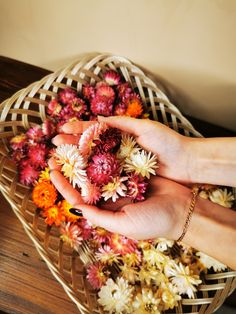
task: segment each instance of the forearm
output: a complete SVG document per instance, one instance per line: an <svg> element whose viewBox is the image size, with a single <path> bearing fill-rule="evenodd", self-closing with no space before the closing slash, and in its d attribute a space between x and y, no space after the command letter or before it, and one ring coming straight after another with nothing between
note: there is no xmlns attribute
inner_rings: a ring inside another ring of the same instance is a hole
<svg viewBox="0 0 236 314"><path fill-rule="evenodd" d="M197 183L205 183L221 185L232 186L236 187L236 137L234 138L199 138L189 139L188 143L189 157L189 176L191 181Z"/></svg>
<svg viewBox="0 0 236 314"><path fill-rule="evenodd" d="M187 244L204 253L218 260L231 268L236 270L236 212L232 210L210 202L210 201L202 199L198 197L192 218L187 232L183 241Z"/></svg>

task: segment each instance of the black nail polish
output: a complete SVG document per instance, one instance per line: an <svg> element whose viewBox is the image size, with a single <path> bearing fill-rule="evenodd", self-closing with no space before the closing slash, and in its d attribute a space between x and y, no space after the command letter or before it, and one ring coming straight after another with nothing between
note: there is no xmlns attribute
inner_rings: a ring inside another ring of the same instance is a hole
<svg viewBox="0 0 236 314"><path fill-rule="evenodd" d="M82 217L83 217L83 214L81 210L76 208L71 208L69 209L70 213L71 213L77 216Z"/></svg>

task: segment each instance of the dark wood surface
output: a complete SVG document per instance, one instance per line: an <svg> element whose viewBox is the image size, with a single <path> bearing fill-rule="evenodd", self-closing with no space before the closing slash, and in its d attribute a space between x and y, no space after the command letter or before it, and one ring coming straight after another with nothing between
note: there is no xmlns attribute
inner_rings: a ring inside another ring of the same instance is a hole
<svg viewBox="0 0 236 314"><path fill-rule="evenodd" d="M25 233L21 224L16 217L8 204L0 194L0 313L23 314L54 314L79 313L76 307L66 294L61 286L53 277L48 268L35 249L31 241ZM22 88L50 73L50 71L5 57L0 57L0 102L11 96L17 91ZM207 137L226 136L235 136L234 132L194 118L186 117L190 120L197 130ZM229 299L228 303L233 303ZM235 295L231 299L235 299Z"/></svg>

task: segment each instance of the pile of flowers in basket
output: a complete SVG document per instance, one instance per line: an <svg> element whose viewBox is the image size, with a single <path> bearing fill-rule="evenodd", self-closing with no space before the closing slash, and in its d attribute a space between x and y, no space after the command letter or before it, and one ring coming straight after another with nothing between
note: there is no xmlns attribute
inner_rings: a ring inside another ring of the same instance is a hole
<svg viewBox="0 0 236 314"><path fill-rule="evenodd" d="M139 95L130 86L127 82L123 82L121 77L117 72L110 70L105 73L102 81L93 86L89 84L84 85L80 96L72 87L60 91L55 99L51 100L47 108L48 117L41 126L37 125L32 127L24 134L18 135L11 139L12 158L17 164L20 182L25 185L32 186L32 198L48 225L54 225L60 228L61 240L76 250L85 240L89 242L97 261L87 267L87 278L92 287L98 292L98 302L108 313L159 313L175 307L182 296L193 298L198 286L201 282L201 274L206 272L210 269L216 272L223 270L227 267L210 257L187 246L183 242L176 245L173 241L161 238L144 241L136 241L93 225L83 217L78 217L69 210L73 207L57 192L50 179L47 163L48 158L53 156L61 167L61 171L74 187L79 190L85 203L90 204L110 200L114 202L123 197L128 197L133 202L143 201L148 187L148 182L151 175L155 175L158 167L157 157L141 148L133 137L118 130L101 123L94 123L84 131L79 140L77 145L67 144L55 147L50 140L57 134L61 132L61 127L67 122L81 120L90 121L96 121L96 115L123 115L139 118L148 118ZM231 193L213 186L201 186L200 196L230 208L234 199Z"/></svg>

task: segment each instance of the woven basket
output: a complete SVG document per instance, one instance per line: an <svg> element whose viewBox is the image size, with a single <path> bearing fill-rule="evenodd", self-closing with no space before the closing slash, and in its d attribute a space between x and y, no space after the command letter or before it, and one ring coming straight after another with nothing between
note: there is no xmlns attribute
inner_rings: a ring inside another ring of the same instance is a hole
<svg viewBox="0 0 236 314"><path fill-rule="evenodd" d="M106 70L111 69L119 71L125 80L129 82L133 88L138 91L152 119L164 123L178 132L187 136L201 136L171 102L161 89L136 66L126 59L122 57L105 54L89 54L67 67L47 76L41 80L18 92L9 99L3 102L0 107L0 115L1 119L0 126L0 188L4 196L9 202L31 240L55 277L61 284L68 295L75 303L81 313L103 313L102 309L98 306L96 294L87 282L85 268L79 254L65 246L60 240L58 228L47 226L32 202L30 189L18 183L16 167L9 159L9 139L14 136L26 130L36 124L41 124L46 117L46 107L51 99L55 97L59 89L71 86L79 91L86 82L93 84L101 79L101 74ZM195 299L187 299L183 298L175 309L175 313L212 313L223 303L225 299L236 287L236 272L229 270L221 273L204 275L203 284L199 286Z"/></svg>

